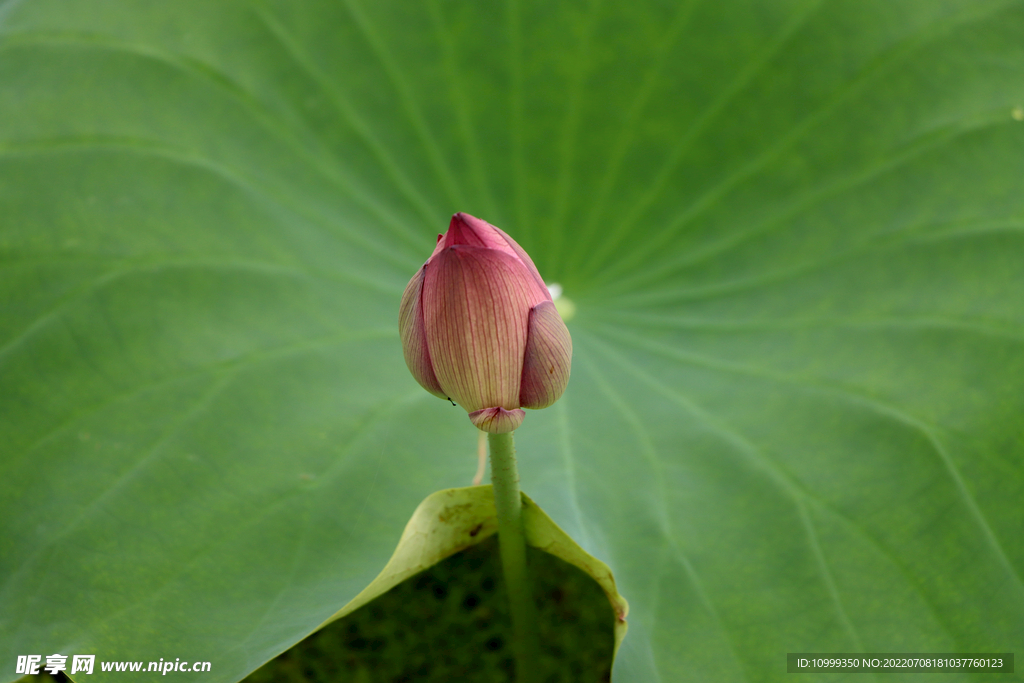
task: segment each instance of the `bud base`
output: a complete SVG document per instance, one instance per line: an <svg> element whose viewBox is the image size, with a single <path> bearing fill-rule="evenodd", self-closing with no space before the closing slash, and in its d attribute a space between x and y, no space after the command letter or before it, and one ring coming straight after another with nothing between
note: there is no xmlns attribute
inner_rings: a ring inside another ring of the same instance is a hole
<svg viewBox="0 0 1024 683"><path fill-rule="evenodd" d="M501 434L511 432L520 426L525 417L525 412L519 408L510 411L500 407L492 407L479 410L469 413L469 418L478 429L494 434Z"/></svg>

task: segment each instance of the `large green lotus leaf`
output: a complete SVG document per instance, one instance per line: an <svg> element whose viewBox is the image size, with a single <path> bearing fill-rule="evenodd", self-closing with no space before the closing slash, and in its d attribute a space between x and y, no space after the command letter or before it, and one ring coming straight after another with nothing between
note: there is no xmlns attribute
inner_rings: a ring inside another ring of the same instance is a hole
<svg viewBox="0 0 1024 683"><path fill-rule="evenodd" d="M559 404L528 416L517 436L523 489L590 553L608 563L632 612L613 675L620 682L781 680L787 651L1024 652L1024 4L1015 0L753 0L613 3L467 0L263 2L6 0L0 10L0 680L11 681L17 654L95 654L98 660L209 660L205 681L235 681L298 641L359 593L384 567L417 503L436 490L470 483L477 437L463 411L422 392L405 369L396 328L400 292L456 209L486 218L511 233L575 303L573 380Z"/></svg>

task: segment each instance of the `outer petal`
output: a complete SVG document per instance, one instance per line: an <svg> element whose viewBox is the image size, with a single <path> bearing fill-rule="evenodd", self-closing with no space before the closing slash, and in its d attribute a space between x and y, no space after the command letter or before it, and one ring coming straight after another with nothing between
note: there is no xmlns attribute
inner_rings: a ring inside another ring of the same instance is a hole
<svg viewBox="0 0 1024 683"><path fill-rule="evenodd" d="M532 308L529 317L527 342L524 357L520 396L520 405L526 408L537 409L546 407L554 403L563 393L569 380L572 351L571 337L552 301L544 301Z"/></svg>
<svg viewBox="0 0 1024 683"><path fill-rule="evenodd" d="M447 398L437 379L431 363L423 317L422 292L426 265L415 274L406 287L401 300L399 316L399 328L405 360L410 371L419 384L429 392L441 398Z"/></svg>
<svg viewBox="0 0 1024 683"><path fill-rule="evenodd" d="M525 416L524 410L516 409L510 411L497 407L483 409L469 413L469 418L477 428L490 433L505 433L513 431L520 426Z"/></svg>
<svg viewBox="0 0 1024 683"><path fill-rule="evenodd" d="M549 301L551 298L550 293L531 258L524 249L507 234L500 229L494 226L490 226L514 252L524 264L530 272L535 281L537 282Z"/></svg>
<svg viewBox="0 0 1024 683"><path fill-rule="evenodd" d="M438 382L445 391L469 412L498 407L509 410L518 409L523 356L527 340L527 325L530 308L542 300L535 284L516 257L501 251L486 248L458 245L442 249L427 265L423 287L423 311L427 342Z"/></svg>

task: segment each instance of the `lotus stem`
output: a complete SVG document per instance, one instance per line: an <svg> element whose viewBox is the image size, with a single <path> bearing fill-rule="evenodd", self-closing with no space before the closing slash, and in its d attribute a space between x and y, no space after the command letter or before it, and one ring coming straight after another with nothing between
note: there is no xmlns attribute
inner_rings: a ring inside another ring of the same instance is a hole
<svg viewBox="0 0 1024 683"><path fill-rule="evenodd" d="M516 665L516 683L534 683L538 681L539 645L537 612L530 585L526 559L526 545L522 519L522 505L516 461L513 434L509 432L500 434L488 433L490 451L493 489L499 530L498 537L506 590L509 599L513 630L513 647Z"/></svg>

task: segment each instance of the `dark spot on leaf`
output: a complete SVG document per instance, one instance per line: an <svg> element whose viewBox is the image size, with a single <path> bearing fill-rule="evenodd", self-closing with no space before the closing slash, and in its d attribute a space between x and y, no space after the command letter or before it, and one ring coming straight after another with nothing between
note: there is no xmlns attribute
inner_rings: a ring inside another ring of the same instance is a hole
<svg viewBox="0 0 1024 683"><path fill-rule="evenodd" d="M470 530L469 534L471 537L475 537L479 532L482 529L483 523L479 523L471 530Z"/></svg>
<svg viewBox="0 0 1024 683"><path fill-rule="evenodd" d="M464 598L462 605L464 609L468 611L472 611L479 603L479 598L475 594L471 593Z"/></svg>
<svg viewBox="0 0 1024 683"><path fill-rule="evenodd" d="M503 639L499 636L495 636L486 641L485 646L489 651L496 651L502 649L504 645Z"/></svg>
<svg viewBox="0 0 1024 683"><path fill-rule="evenodd" d="M433 586L433 593L435 597L439 600L443 600L447 597L448 591L446 587L442 584L438 583Z"/></svg>

